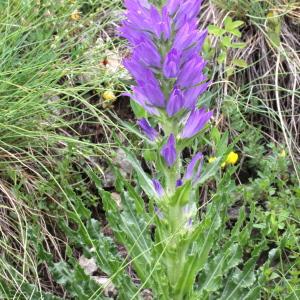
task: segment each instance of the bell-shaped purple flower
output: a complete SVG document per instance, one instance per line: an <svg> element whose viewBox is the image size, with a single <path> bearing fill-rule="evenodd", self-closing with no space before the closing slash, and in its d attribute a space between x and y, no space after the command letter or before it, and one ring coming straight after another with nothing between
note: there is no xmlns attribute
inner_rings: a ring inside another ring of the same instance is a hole
<svg viewBox="0 0 300 300"><path fill-rule="evenodd" d="M161 57L156 47L152 42L148 40L143 37L139 41L139 42L135 48L134 47L134 52L133 57L137 58L147 66L160 67L161 63Z"/></svg>
<svg viewBox="0 0 300 300"><path fill-rule="evenodd" d="M170 37L171 31L171 27L170 18L167 9L165 8L162 9L162 13L160 13L156 7L152 6L151 7L149 12L151 23L150 29L156 34L157 38L165 37L163 38L165 39L169 39Z"/></svg>
<svg viewBox="0 0 300 300"><path fill-rule="evenodd" d="M202 51L202 47L208 32L207 30L200 32L197 30L196 30L192 33L193 35L193 39L191 42L190 46L186 49L183 52L181 56L181 63L183 64L189 61L195 54L195 53L199 53Z"/></svg>
<svg viewBox="0 0 300 300"><path fill-rule="evenodd" d="M164 159L167 165L167 166L171 167L173 166L175 162L177 157L176 148L176 143L174 134L171 134L168 139L166 144L162 147L161 152L160 152Z"/></svg>
<svg viewBox="0 0 300 300"><path fill-rule="evenodd" d="M193 182L197 181L200 177L203 161L203 154L199 152L198 153L194 155L194 156L190 162L187 167L186 173L184 177L185 180L192 180L192 182Z"/></svg>
<svg viewBox="0 0 300 300"><path fill-rule="evenodd" d="M125 0L124 3L127 10L125 14L127 18L127 26L139 29L140 30L144 30L148 29L151 25L151 22L149 14L149 8L145 3L141 3L140 1L129 0Z"/></svg>
<svg viewBox="0 0 300 300"><path fill-rule="evenodd" d="M176 28L181 28L184 22L189 21L196 17L199 14L201 7L202 0L186 0L185 2L180 5L178 10L176 16L175 15Z"/></svg>
<svg viewBox="0 0 300 300"><path fill-rule="evenodd" d="M166 78L173 78L177 77L179 71L180 63L180 55L176 49L174 48L172 48L166 56L163 66L163 74L164 74Z"/></svg>
<svg viewBox="0 0 300 300"><path fill-rule="evenodd" d="M190 113L189 117L183 129L181 134L181 138L185 139L186 138L190 138L197 134L205 125L209 120L213 114L213 112L212 111L208 111L206 112L204 108L200 109L196 109Z"/></svg>
<svg viewBox="0 0 300 300"><path fill-rule="evenodd" d="M146 101L148 105L156 107L164 107L165 105L165 99L162 91L157 81L150 82L152 81L148 80L146 82L137 80L139 85L136 87L136 91L137 90L146 97L147 101Z"/></svg>
<svg viewBox="0 0 300 300"><path fill-rule="evenodd" d="M154 141L157 137L158 136L158 132L150 125L147 119L143 118L137 121L138 124L142 130L147 136L150 140Z"/></svg>
<svg viewBox="0 0 300 300"><path fill-rule="evenodd" d="M171 117L181 110L183 108L184 104L184 98L183 94L179 88L175 87L171 94L168 102L166 108L167 114Z"/></svg>
<svg viewBox="0 0 300 300"><path fill-rule="evenodd" d="M196 106L198 99L199 96L206 91L209 84L209 82L207 82L189 89L185 91L184 96L185 101L184 106L184 107L189 110L193 110L197 107Z"/></svg>
<svg viewBox="0 0 300 300"><path fill-rule="evenodd" d="M157 80L156 79L152 71L150 70L142 64L140 62L139 58L134 55L133 54L130 58L124 59L123 64L126 69L132 74L136 82L142 78L147 78L147 80L151 82L155 82Z"/></svg>
<svg viewBox="0 0 300 300"><path fill-rule="evenodd" d="M163 7L162 12L162 16L160 24L159 23L161 33L165 40L166 40L170 39L171 33L171 20L169 14L169 13L166 7Z"/></svg>
<svg viewBox="0 0 300 300"><path fill-rule="evenodd" d="M175 47L177 49L185 50L185 49L190 47L192 44L196 42L196 38L198 34L196 27L197 26L195 22L186 22L177 32L174 40L173 47Z"/></svg>
<svg viewBox="0 0 300 300"><path fill-rule="evenodd" d="M134 94L124 94L132 98L133 102L134 101L144 108L149 114L154 115L159 115L159 113L157 109L155 107L151 106L148 105L148 100L146 96L137 89L137 87L132 87L133 93Z"/></svg>
<svg viewBox="0 0 300 300"><path fill-rule="evenodd" d="M168 0L166 5L164 6L168 9L167 10L170 15L174 15L178 9L180 4L181 0Z"/></svg>
<svg viewBox="0 0 300 300"><path fill-rule="evenodd" d="M206 64L206 63L200 56L196 55L194 55L189 61L185 63L180 72L178 77L177 84L182 87L191 87L207 79L206 78L206 77L202 72Z"/></svg>
<svg viewBox="0 0 300 300"><path fill-rule="evenodd" d="M154 178L153 177L152 181L154 188L157 193L159 197L162 197L164 193L164 190L162 186L159 181L160 180L158 180Z"/></svg>

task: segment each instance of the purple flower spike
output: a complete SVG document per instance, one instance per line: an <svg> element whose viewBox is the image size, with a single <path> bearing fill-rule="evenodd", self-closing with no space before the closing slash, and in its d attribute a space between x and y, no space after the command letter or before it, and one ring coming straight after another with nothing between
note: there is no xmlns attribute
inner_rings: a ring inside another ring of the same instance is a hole
<svg viewBox="0 0 300 300"><path fill-rule="evenodd" d="M175 48L174 48L170 50L170 51L166 56L163 66L163 72L166 78L173 78L177 77L179 70L179 60L180 56L178 52Z"/></svg>
<svg viewBox="0 0 300 300"><path fill-rule="evenodd" d="M202 109L197 109L191 112L189 117L185 125L181 134L181 138L185 139L186 138L190 138L197 134L205 125L209 120L213 114L213 112L212 111L208 111L206 112L204 108Z"/></svg>
<svg viewBox="0 0 300 300"><path fill-rule="evenodd" d="M162 155L166 163L169 167L173 166L176 160L177 155L176 150L176 143L174 134L171 134L168 139L166 144L162 147L161 151L161 155Z"/></svg>
<svg viewBox="0 0 300 300"><path fill-rule="evenodd" d="M166 110L168 114L170 117L174 115L182 109L184 105L184 98L182 93L181 90L176 87L175 87L173 91L167 104Z"/></svg>
<svg viewBox="0 0 300 300"><path fill-rule="evenodd" d="M141 119L137 121L138 124L143 131L148 137L149 139L153 141L157 138L158 134L158 132L153 128L151 126L148 121L144 118Z"/></svg>
<svg viewBox="0 0 300 300"><path fill-rule="evenodd" d="M185 180L190 180L190 179L194 182L198 180L200 177L203 161L203 154L199 152L192 158L192 159L188 165L187 168L186 173L184 177Z"/></svg>
<svg viewBox="0 0 300 300"><path fill-rule="evenodd" d="M162 197L164 193L164 190L159 181L160 180L158 180L154 178L153 177L152 182L154 187L159 197Z"/></svg>

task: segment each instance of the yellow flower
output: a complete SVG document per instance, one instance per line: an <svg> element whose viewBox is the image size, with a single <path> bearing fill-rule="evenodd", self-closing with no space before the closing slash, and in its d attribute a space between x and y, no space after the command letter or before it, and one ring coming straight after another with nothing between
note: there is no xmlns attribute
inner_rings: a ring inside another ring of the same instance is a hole
<svg viewBox="0 0 300 300"><path fill-rule="evenodd" d="M103 99L106 101L108 101L113 102L116 98L115 94L111 91L109 90L105 91L102 95Z"/></svg>
<svg viewBox="0 0 300 300"><path fill-rule="evenodd" d="M81 16L80 17L80 12L77 10L75 10L71 15L71 17L70 15L71 20L76 21L80 20Z"/></svg>
<svg viewBox="0 0 300 300"><path fill-rule="evenodd" d="M216 157L211 157L208 159L208 163L213 163L216 159Z"/></svg>
<svg viewBox="0 0 300 300"><path fill-rule="evenodd" d="M224 168L226 166L226 162L224 162L221 164L221 168Z"/></svg>
<svg viewBox="0 0 300 300"><path fill-rule="evenodd" d="M282 158L286 157L286 151L284 149L279 153L279 157L283 157Z"/></svg>
<svg viewBox="0 0 300 300"><path fill-rule="evenodd" d="M234 164L232 165L236 164L237 160L238 162L238 154L235 152L231 151L228 155L225 161L225 164Z"/></svg>

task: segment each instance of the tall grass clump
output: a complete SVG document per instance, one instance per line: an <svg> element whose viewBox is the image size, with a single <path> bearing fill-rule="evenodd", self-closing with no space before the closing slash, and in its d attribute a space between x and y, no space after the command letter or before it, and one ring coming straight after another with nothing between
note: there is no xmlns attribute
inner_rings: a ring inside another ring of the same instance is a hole
<svg viewBox="0 0 300 300"><path fill-rule="evenodd" d="M122 85L117 78L113 79L102 63L113 50L117 51L118 45L114 45L106 30L117 15L108 15L109 10L117 8L118 2L107 1L91 4L80 1L75 2L59 1L12 1L0 2L0 137L0 196L1 230L0 299L11 299L15 297L42 299L42 291L55 289L47 265L41 263L39 256L38 242L46 242L46 249L52 249L57 257L61 257L60 248L63 244L63 236L56 236L55 222L58 212L63 215L65 210L74 208L66 195L61 185L62 176L73 178L72 184L76 184L78 169L84 161L96 163L91 157L101 157L112 146L107 142L110 134L109 124L118 130L102 111L102 93L108 89L117 91ZM57 289L56 293L62 293L62 289ZM102 129L97 131L100 123Z"/></svg>

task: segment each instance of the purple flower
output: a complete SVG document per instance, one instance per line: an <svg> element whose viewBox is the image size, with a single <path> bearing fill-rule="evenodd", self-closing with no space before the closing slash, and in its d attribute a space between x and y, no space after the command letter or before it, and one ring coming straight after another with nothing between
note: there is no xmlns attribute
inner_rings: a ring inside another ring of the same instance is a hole
<svg viewBox="0 0 300 300"><path fill-rule="evenodd" d="M147 80L146 82L142 81L138 81L139 86L138 84L135 89L145 96L146 99L146 103L151 106L158 107L164 107L165 105L165 99L160 87L158 83Z"/></svg>
<svg viewBox="0 0 300 300"><path fill-rule="evenodd" d="M165 6L162 10L162 17L161 21L159 25L160 25L160 30L165 40L166 40L170 39L171 33L171 20L169 14L169 13L166 7Z"/></svg>
<svg viewBox="0 0 300 300"><path fill-rule="evenodd" d="M158 180L154 178L153 177L152 182L154 187L159 197L162 197L164 193L164 190L159 181L160 180Z"/></svg>
<svg viewBox="0 0 300 300"><path fill-rule="evenodd" d="M176 182L176 187L179 187L183 185L183 183L182 179L178 179Z"/></svg>
<svg viewBox="0 0 300 300"><path fill-rule="evenodd" d="M185 63L180 72L178 76L177 84L182 87L191 87L194 85L198 84L203 81L206 80L206 77L202 72L206 64L206 63L200 56L196 55L195 55L186 63Z"/></svg>
<svg viewBox="0 0 300 300"><path fill-rule="evenodd" d="M126 26L133 28L136 28L140 30L144 30L148 29L151 22L149 14L149 7L146 6L141 4L140 1L130 0L125 0L124 3L127 10L126 14L127 20Z"/></svg>
<svg viewBox="0 0 300 300"><path fill-rule="evenodd" d="M199 152L192 158L192 159L188 165L187 168L186 173L184 177L185 180L190 180L191 178L192 182L193 182L197 181L200 177L203 161L203 154Z"/></svg>
<svg viewBox="0 0 300 300"><path fill-rule="evenodd" d="M185 101L184 106L186 109L193 110L197 107L196 106L198 99L199 96L206 91L209 84L209 82L206 82L206 83L196 86L185 91L184 96Z"/></svg>
<svg viewBox="0 0 300 300"><path fill-rule="evenodd" d="M162 9L162 13L160 13L156 7L152 6L151 7L149 13L150 18L151 22L150 27L149 29L153 30L153 31L157 37L158 38L164 37L164 39L168 39L170 38L171 30L170 18L167 9L165 8Z"/></svg>
<svg viewBox="0 0 300 300"><path fill-rule="evenodd" d="M166 56L163 66L163 74L164 74L166 78L173 78L177 77L179 70L179 64L180 56L178 52L175 48L172 48Z"/></svg>
<svg viewBox="0 0 300 300"><path fill-rule="evenodd" d="M151 126L148 121L144 118L141 119L137 121L138 124L143 131L148 137L152 141L156 139L158 135L158 132L152 127Z"/></svg>
<svg viewBox="0 0 300 300"><path fill-rule="evenodd" d="M142 37L134 50L134 57L137 58L147 66L149 66L160 67L161 63L161 57L156 47L153 43L153 42L148 40L143 37Z"/></svg>
<svg viewBox="0 0 300 300"><path fill-rule="evenodd" d="M132 99L133 100L143 107L149 114L154 115L159 115L159 113L157 109L153 107L148 105L148 100L136 87L132 87L133 93L134 94L129 94L129 95Z"/></svg>
<svg viewBox="0 0 300 300"><path fill-rule="evenodd" d="M156 79L152 71L147 68L142 64L140 62L139 58L137 58L134 54L131 58L127 59L126 58L123 62L124 67L132 74L136 81L140 80L142 78L147 78L147 80L151 82L155 82L157 80Z"/></svg>
<svg viewBox="0 0 300 300"><path fill-rule="evenodd" d="M174 134L171 134L168 139L166 144L162 147L161 151L161 155L162 155L166 163L169 167L173 166L176 160L177 155L176 150L176 143Z"/></svg>
<svg viewBox="0 0 300 300"><path fill-rule="evenodd" d="M179 8L175 17L176 27L177 28L181 28L184 22L189 21L196 17L199 13L201 8L201 4L202 0L187 0L179 6Z"/></svg>
<svg viewBox="0 0 300 300"><path fill-rule="evenodd" d="M125 18L119 30L121 35L130 41L132 52L131 58L124 61L124 65L134 78L136 82L132 95L134 101L138 103L148 112L153 115L164 115L163 109L169 118L181 111L180 117L186 118L183 114L191 112L180 136L187 138L194 136L206 124L212 113L196 109L198 97L206 90L209 83L206 82L207 78L203 73L206 63L199 54L208 31L198 31L198 25L197 16L201 8L201 0L166 0L164 7L152 5L150 0L124 0L126 11ZM175 152L170 150L172 138L170 136L168 142L161 151L166 151L170 154ZM147 136L155 137L149 131ZM174 77L177 80L166 80ZM169 158L167 164L172 165Z"/></svg>
<svg viewBox="0 0 300 300"><path fill-rule="evenodd" d="M174 15L178 9L180 4L181 0L168 0L166 5L164 6L168 9L167 10L170 15Z"/></svg>
<svg viewBox="0 0 300 300"><path fill-rule="evenodd" d="M181 134L181 138L185 139L186 138L190 138L197 134L205 125L209 120L213 114L213 112L212 111L208 111L206 112L204 108L200 109L196 109L190 113L189 117L183 129Z"/></svg>
<svg viewBox="0 0 300 300"><path fill-rule="evenodd" d="M176 87L175 87L171 94L168 102L166 108L167 113L170 117L174 115L182 109L184 105L184 98L182 93L181 90Z"/></svg>
<svg viewBox="0 0 300 300"><path fill-rule="evenodd" d="M197 26L195 22L186 22L177 32L175 36L174 44L173 45L176 49L180 49L184 50L187 48L196 41L195 38L198 34L196 27Z"/></svg>
<svg viewBox="0 0 300 300"><path fill-rule="evenodd" d="M207 30L200 32L198 30L194 30L192 34L193 35L193 39L190 43L189 47L183 51L181 58L181 63L184 63L188 61L193 57L195 53L200 53L202 49L202 47L208 32Z"/></svg>

